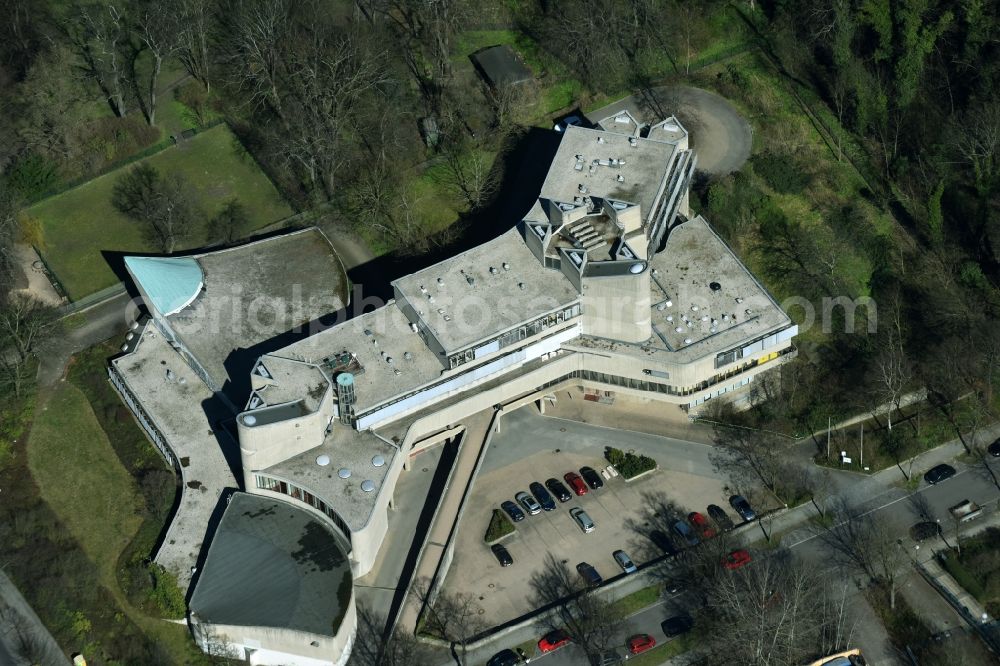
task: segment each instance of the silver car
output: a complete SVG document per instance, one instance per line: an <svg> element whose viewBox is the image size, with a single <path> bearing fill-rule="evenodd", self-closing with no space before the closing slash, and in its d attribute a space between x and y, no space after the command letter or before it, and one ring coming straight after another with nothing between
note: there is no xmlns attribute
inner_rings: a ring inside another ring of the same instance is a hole
<svg viewBox="0 0 1000 666"><path fill-rule="evenodd" d="M624 573L628 574L637 571L637 567L626 552L622 550L617 550L613 552L613 557L618 564L622 569Z"/></svg>
<svg viewBox="0 0 1000 666"><path fill-rule="evenodd" d="M534 497L525 491L520 491L515 496L515 500L522 505L526 512L531 515L536 515L540 513L542 509L542 507Z"/></svg>
<svg viewBox="0 0 1000 666"><path fill-rule="evenodd" d="M581 529L586 533L594 532L595 526L593 521L583 509L579 508L573 508L570 512L571 517L575 520Z"/></svg>

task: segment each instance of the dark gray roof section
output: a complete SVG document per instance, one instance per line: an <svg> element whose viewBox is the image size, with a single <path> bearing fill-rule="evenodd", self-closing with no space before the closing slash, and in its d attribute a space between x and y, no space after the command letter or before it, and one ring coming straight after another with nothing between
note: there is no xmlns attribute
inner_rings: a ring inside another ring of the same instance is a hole
<svg viewBox="0 0 1000 666"><path fill-rule="evenodd" d="M530 81L533 77L532 73L524 63L520 56L507 45L498 45L483 49L469 56L489 85L496 87L505 85L518 84Z"/></svg>
<svg viewBox="0 0 1000 666"><path fill-rule="evenodd" d="M226 625L284 628L326 636L335 636L349 602L352 583L351 569L339 539L320 520L284 501L243 493L235 493L226 509L210 548L190 602L190 609L203 623Z"/></svg>

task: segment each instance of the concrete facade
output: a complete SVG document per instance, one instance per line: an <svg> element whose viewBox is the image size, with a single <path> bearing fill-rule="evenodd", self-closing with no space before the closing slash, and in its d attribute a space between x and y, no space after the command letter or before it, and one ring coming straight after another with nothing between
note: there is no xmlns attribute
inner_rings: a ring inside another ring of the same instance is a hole
<svg viewBox="0 0 1000 666"><path fill-rule="evenodd" d="M683 127L674 117L644 128L625 112L600 122L598 129L568 127L535 204L516 227L492 241L393 282L393 301L260 357L250 372L249 399L235 419L245 492L289 503L325 523L340 545L356 579L371 571L386 535L394 487L410 457L476 413L555 386L574 385L656 399L694 412L706 401L728 394L739 395L756 376L792 358L796 326L707 223L689 209L688 193L696 160ZM255 654L291 649L282 636L266 628L215 623L209 628L232 646L258 645ZM170 324L151 307L161 331ZM178 349L189 361L196 343ZM193 367L208 381L196 358Z"/></svg>

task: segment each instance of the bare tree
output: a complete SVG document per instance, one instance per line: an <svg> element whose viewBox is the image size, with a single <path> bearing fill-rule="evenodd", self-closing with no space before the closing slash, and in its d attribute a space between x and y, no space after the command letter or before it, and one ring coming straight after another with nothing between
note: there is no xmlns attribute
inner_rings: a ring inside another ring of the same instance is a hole
<svg viewBox="0 0 1000 666"><path fill-rule="evenodd" d="M149 70L145 108L147 119L150 125L155 125L155 119L157 99L157 85L162 66L163 60L180 52L183 46L182 33L183 25L180 7L171 2L164 2L160 0L147 0L140 5L135 17L135 32L151 59Z"/></svg>
<svg viewBox="0 0 1000 666"><path fill-rule="evenodd" d="M190 185L178 174L172 174L164 178L150 165L141 164L132 168L119 178L113 190L112 202L120 212L145 225L146 235L166 253L173 253L179 243L189 236L196 215L190 197Z"/></svg>
<svg viewBox="0 0 1000 666"><path fill-rule="evenodd" d="M71 15L66 27L71 41L84 61L87 74L95 80L105 95L112 109L118 117L126 116L126 99L129 86L129 27L123 11L113 2L99 2L80 7Z"/></svg>
<svg viewBox="0 0 1000 666"><path fill-rule="evenodd" d="M41 664L51 657L48 652L45 642L37 633L32 625L22 614L12 607L2 604L0 608L0 628L5 628L10 647L15 651L15 655L22 658L32 665Z"/></svg>
<svg viewBox="0 0 1000 666"><path fill-rule="evenodd" d="M17 264L14 246L20 232L19 218L21 210L21 203L15 192L0 179L0 302L12 288Z"/></svg>
<svg viewBox="0 0 1000 666"><path fill-rule="evenodd" d="M758 482L778 497L779 483L784 466L781 456L777 438L768 433L743 427L728 427L720 426L715 428L714 435L716 450L709 455L715 469L726 476L737 486L742 486L750 482Z"/></svg>
<svg viewBox="0 0 1000 666"><path fill-rule="evenodd" d="M458 143L448 141L444 148L445 165L449 183L464 199L470 210L476 210L488 203L499 187L499 177L494 165L494 155L469 141Z"/></svg>
<svg viewBox="0 0 1000 666"><path fill-rule="evenodd" d="M487 624L483 616L483 610L473 594L459 593L448 594L440 593L433 595L427 581L418 581L412 589L424 606L422 618L424 631L449 642L454 656L462 666L467 665L467 643L487 628Z"/></svg>
<svg viewBox="0 0 1000 666"><path fill-rule="evenodd" d="M899 294L893 294L889 308L881 308L888 316L882 314L882 320L887 322L878 341L878 353L874 363L872 372L878 398L876 407L887 405L888 431L893 431L892 416L894 410L899 410L902 397L912 377L912 368L904 348L903 314Z"/></svg>
<svg viewBox="0 0 1000 666"><path fill-rule="evenodd" d="M611 604L585 587L581 578L571 573L565 563L548 554L543 563L543 568L532 575L530 583L534 591L534 602L536 606L551 606L553 610L546 621L552 629L561 629L592 661L616 642L616 635L622 626L624 618Z"/></svg>
<svg viewBox="0 0 1000 666"><path fill-rule="evenodd" d="M359 605L357 609L358 627L348 666L428 666L433 663L427 647L413 636L398 630L386 636L386 618L364 605Z"/></svg>
<svg viewBox="0 0 1000 666"><path fill-rule="evenodd" d="M829 549L837 562L862 574L872 582L884 588L888 594L891 608L895 609L895 598L901 567L908 563L905 552L889 528L875 512L865 512L849 505L846 499L840 498L836 504L833 514L837 522L831 528L819 528L816 533L818 537Z"/></svg>
<svg viewBox="0 0 1000 666"><path fill-rule="evenodd" d="M829 585L826 573L792 559L788 550L756 554L753 564L735 571L724 571L716 561L713 576L697 580L706 587L706 603L699 616L703 636L708 636L712 646L704 655L707 664L753 663L761 666L802 663L818 653L825 654L834 649L843 649L851 638L853 623L847 612L847 585Z"/></svg>
<svg viewBox="0 0 1000 666"><path fill-rule="evenodd" d="M211 63L210 44L210 37L212 14L212 8L215 3L210 0L176 0L180 18L179 42L177 55L187 72L202 84L207 92L211 92L210 67Z"/></svg>

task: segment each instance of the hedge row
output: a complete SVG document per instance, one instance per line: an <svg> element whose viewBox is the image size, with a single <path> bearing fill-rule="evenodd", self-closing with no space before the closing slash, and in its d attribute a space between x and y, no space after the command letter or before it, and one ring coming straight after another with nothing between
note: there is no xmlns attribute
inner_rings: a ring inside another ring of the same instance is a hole
<svg viewBox="0 0 1000 666"><path fill-rule="evenodd" d="M631 479L645 472L655 469L657 465L656 461L648 456L635 454L611 447L606 447L605 452L605 456L609 463L614 466L617 470L626 480Z"/></svg>

